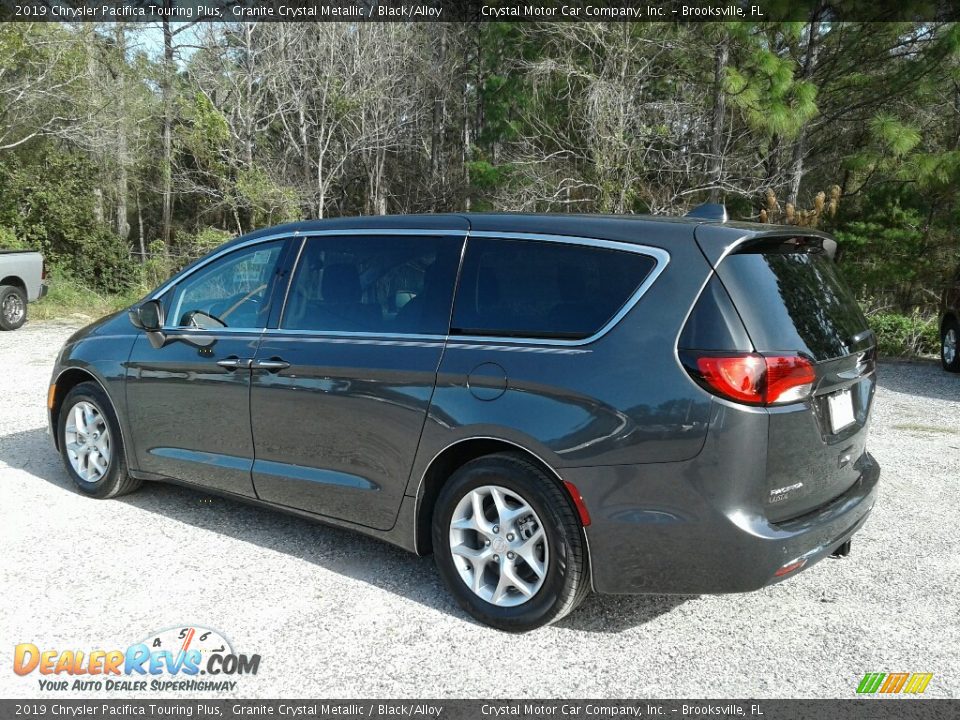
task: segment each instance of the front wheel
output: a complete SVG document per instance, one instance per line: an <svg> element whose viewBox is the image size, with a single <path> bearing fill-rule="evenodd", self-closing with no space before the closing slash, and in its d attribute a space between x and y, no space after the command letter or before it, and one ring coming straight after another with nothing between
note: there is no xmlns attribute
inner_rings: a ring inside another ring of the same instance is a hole
<svg viewBox="0 0 960 720"><path fill-rule="evenodd" d="M955 320L951 318L945 321L941 335L941 359L943 368L949 372L960 373L960 352L958 352L958 340L960 340L960 324Z"/></svg>
<svg viewBox="0 0 960 720"><path fill-rule="evenodd" d="M0 289L0 328L7 331L16 330L24 324L27 314L27 297L23 290L16 286L2 285Z"/></svg>
<svg viewBox="0 0 960 720"><path fill-rule="evenodd" d="M482 457L463 465L449 480L438 498L433 521L433 545L437 566L447 586L463 609L481 622L504 631L523 632L554 622L572 611L589 592L588 562L580 521L559 483L522 457L504 454Z"/></svg>
<svg viewBox="0 0 960 720"><path fill-rule="evenodd" d="M139 487L141 483L128 475L119 423L109 399L101 387L94 382L84 382L71 389L62 403L57 422L58 443L63 464L78 490L87 495L98 498L110 498L131 492Z"/></svg>

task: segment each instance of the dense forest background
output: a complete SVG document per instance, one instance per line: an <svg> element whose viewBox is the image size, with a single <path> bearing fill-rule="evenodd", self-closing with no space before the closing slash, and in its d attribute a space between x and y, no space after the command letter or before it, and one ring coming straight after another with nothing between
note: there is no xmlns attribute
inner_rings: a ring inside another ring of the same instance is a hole
<svg viewBox="0 0 960 720"><path fill-rule="evenodd" d="M724 201L736 219L815 226L837 235L840 265L892 352L929 352L936 346L936 306L940 292L960 264L960 204L960 26L934 23L836 23L820 10L805 22L670 24L637 23L455 24L0 24L0 246L43 250L61 292L133 295L230 236L287 220L341 215L482 210L680 214L704 200Z"/></svg>

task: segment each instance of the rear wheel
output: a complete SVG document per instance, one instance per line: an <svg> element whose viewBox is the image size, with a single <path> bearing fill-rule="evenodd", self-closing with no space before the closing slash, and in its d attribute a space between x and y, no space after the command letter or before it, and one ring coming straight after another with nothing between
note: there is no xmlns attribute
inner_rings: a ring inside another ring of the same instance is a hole
<svg viewBox="0 0 960 720"><path fill-rule="evenodd" d="M941 359L943 368L948 371L956 373L960 371L960 351L958 351L958 340L960 340L960 324L952 318L948 318L944 323L941 333Z"/></svg>
<svg viewBox="0 0 960 720"><path fill-rule="evenodd" d="M98 498L116 497L136 490L142 483L128 475L121 435L116 415L107 395L100 386L92 382L85 382L76 386L68 393L61 406L57 426L59 447L63 464L78 490L87 495Z"/></svg>
<svg viewBox="0 0 960 720"><path fill-rule="evenodd" d="M7 331L11 331L17 329L23 325L26 319L27 311L27 297L22 289L14 286L5 285L0 287L0 328Z"/></svg>
<svg viewBox="0 0 960 720"><path fill-rule="evenodd" d="M433 542L435 557L441 576L459 604L477 620L504 631L525 632L555 621L572 611L589 592L588 561L579 520L559 483L522 457L505 454L482 457L466 464L451 477L438 498L433 521Z"/></svg>

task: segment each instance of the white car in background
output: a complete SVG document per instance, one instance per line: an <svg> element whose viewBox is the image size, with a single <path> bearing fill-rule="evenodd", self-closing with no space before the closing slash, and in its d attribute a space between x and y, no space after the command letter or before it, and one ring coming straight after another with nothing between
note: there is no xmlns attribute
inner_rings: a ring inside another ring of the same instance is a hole
<svg viewBox="0 0 960 720"><path fill-rule="evenodd" d="M31 251L6 250L0 252L0 330L15 330L22 326L27 317L27 304L43 297L47 291L45 281L45 269L43 257L39 252Z"/></svg>

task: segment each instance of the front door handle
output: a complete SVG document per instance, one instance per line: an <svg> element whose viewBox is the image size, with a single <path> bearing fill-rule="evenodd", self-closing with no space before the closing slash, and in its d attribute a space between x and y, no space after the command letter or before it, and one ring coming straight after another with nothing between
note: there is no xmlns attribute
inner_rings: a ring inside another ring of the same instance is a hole
<svg viewBox="0 0 960 720"><path fill-rule="evenodd" d="M277 372L290 367L290 363L278 358L273 358L268 360L258 360L253 362L252 367L253 369L264 370L271 372Z"/></svg>
<svg viewBox="0 0 960 720"><path fill-rule="evenodd" d="M243 359L235 356L231 356L222 360L217 361L217 365L225 369L234 370L242 368L249 368L252 361L249 359Z"/></svg>

